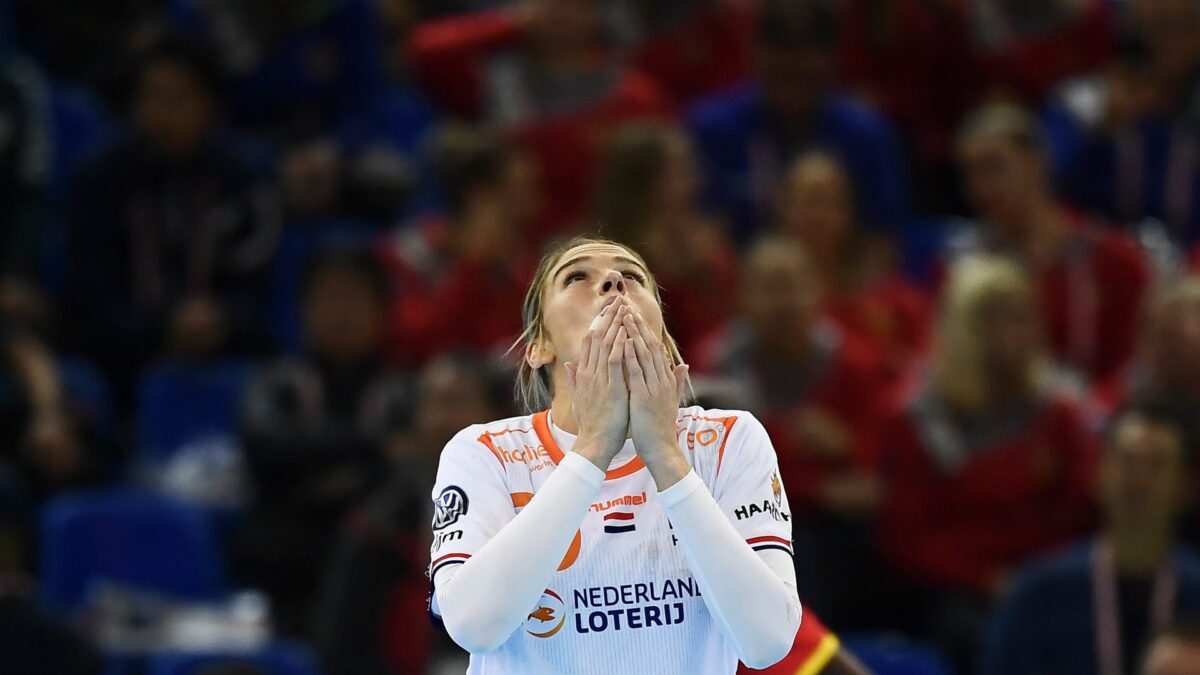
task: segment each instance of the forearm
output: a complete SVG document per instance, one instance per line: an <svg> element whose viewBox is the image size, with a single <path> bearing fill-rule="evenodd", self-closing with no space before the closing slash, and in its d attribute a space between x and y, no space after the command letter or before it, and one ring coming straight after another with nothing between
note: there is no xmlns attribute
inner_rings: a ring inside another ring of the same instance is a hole
<svg viewBox="0 0 1200 675"><path fill-rule="evenodd" d="M447 632L462 647L472 653L488 652L502 645L529 615L555 572L577 531L604 478L604 473L581 455L569 453L525 508L464 564L443 569L435 578L436 598Z"/></svg>
<svg viewBox="0 0 1200 675"><path fill-rule="evenodd" d="M735 647L742 661L751 668L762 668L778 662L790 649L801 619L801 609L795 585L794 571L789 565L772 568L746 542L733 527L696 473L688 473L684 478L659 494L676 534L684 548L692 573L700 585L706 605Z"/></svg>

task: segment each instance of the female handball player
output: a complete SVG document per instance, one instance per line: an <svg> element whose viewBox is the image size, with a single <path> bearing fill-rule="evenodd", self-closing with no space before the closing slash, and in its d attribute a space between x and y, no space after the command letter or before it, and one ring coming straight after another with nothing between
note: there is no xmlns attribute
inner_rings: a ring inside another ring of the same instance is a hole
<svg viewBox="0 0 1200 675"><path fill-rule="evenodd" d="M664 323L657 282L638 254L625 246L594 238L577 238L544 257L524 301L519 397L533 414L468 427L454 437L443 450L433 494L435 505L430 573L433 589L430 610L456 642L471 654L468 673L516 675L576 673L669 673L732 675L741 661L752 668L765 668L787 656L803 617L793 569L790 512L772 444L759 421L745 411L680 407L689 392L688 369Z"/></svg>

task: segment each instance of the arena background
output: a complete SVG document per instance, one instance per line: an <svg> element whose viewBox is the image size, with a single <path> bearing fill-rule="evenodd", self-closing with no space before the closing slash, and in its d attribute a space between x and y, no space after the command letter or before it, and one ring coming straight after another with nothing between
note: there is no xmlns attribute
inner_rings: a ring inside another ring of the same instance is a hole
<svg viewBox="0 0 1200 675"><path fill-rule="evenodd" d="M683 348L701 402L752 410L770 429L791 503L802 602L878 673L1087 672L1100 607L1088 593L1089 540L1116 542L1122 603L1123 662L1128 670L1166 621L1147 620L1152 571L1174 559L1179 592L1170 623L1200 609L1200 565L1185 549L1200 533L1192 496L1200 425L1200 280L1200 119L1200 6L1191 0L1 0L0 22L0 673L185 675L463 673L467 658L426 620L432 479L443 443L465 425L515 414L512 387L522 294L545 245L582 232L633 244L659 277L671 329ZM1111 421L1141 415L1142 427L1105 436ZM1052 630L1037 620L1066 606L1078 608Z"/></svg>

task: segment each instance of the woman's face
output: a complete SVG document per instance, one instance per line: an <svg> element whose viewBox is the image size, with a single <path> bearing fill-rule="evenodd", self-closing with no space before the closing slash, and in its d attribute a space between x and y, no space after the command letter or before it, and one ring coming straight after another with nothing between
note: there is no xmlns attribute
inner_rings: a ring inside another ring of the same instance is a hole
<svg viewBox="0 0 1200 675"><path fill-rule="evenodd" d="M683 134L671 133L666 141L663 171L659 188L660 208L670 212L686 212L694 207L698 185L695 157L689 141Z"/></svg>
<svg viewBox="0 0 1200 675"><path fill-rule="evenodd" d="M747 261L742 280L742 315L753 329L758 344L770 354L779 354L806 344L805 339L819 315L821 299L817 277L806 259L789 251L780 249L758 253Z"/></svg>
<svg viewBox="0 0 1200 675"><path fill-rule="evenodd" d="M1155 322L1156 331L1152 335L1155 341L1151 354L1155 362L1151 365L1164 374L1185 378L1194 378L1200 376L1200 299L1181 299L1164 305ZM1175 380L1173 376L1167 380Z"/></svg>
<svg viewBox="0 0 1200 675"><path fill-rule="evenodd" d="M836 255L853 228L854 210L849 183L843 171L833 162L825 158L815 157L798 162L786 178L780 198L779 221L781 234L798 239L816 256Z"/></svg>
<svg viewBox="0 0 1200 675"><path fill-rule="evenodd" d="M639 312L653 332L662 335L663 317L653 288L649 287L648 272L624 247L602 243L588 243L572 248L562 255L552 268L543 291L543 322L545 341L530 353L531 365L540 366L569 361L580 363L579 347L593 320L605 305L619 297L624 297L633 309Z"/></svg>
<svg viewBox="0 0 1200 675"><path fill-rule="evenodd" d="M1042 194L1045 189L1044 168L1037 154L1003 137L989 136L966 141L960 151L960 162L969 199L979 216L995 227L1009 227L1024 216L1029 200Z"/></svg>
<svg viewBox="0 0 1200 675"><path fill-rule="evenodd" d="M1015 295L1006 295L993 298L981 307L980 334L983 341L983 357L988 374L998 377L1007 377L1028 372L1038 354L1039 344L1039 332L1037 320L1032 307L1032 298Z"/></svg>

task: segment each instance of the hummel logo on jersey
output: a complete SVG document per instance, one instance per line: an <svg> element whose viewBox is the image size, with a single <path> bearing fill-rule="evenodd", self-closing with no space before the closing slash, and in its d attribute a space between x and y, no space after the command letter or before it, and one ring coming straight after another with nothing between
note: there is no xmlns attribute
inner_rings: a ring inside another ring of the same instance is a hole
<svg viewBox="0 0 1200 675"><path fill-rule="evenodd" d="M604 522L604 531L611 534L629 532L635 531L636 527L635 523L633 522L634 514L625 512L614 512L605 515L603 518Z"/></svg>

